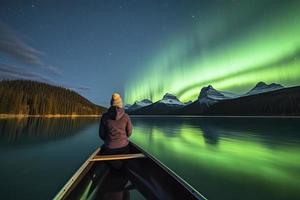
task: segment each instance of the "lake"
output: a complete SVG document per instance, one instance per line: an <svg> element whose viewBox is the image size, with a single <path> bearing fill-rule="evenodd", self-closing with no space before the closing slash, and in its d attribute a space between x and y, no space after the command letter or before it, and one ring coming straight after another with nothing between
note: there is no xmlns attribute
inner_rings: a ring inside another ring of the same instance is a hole
<svg viewBox="0 0 300 200"><path fill-rule="evenodd" d="M189 183L202 194L209 199L297 199L300 195L300 119L278 118L239 118L187 117L133 117L134 133L130 139L165 164ZM96 148L102 144L98 136L98 118L19 118L17 119L0 119L0 175L1 179L0 184L1 199L51 199Z"/></svg>

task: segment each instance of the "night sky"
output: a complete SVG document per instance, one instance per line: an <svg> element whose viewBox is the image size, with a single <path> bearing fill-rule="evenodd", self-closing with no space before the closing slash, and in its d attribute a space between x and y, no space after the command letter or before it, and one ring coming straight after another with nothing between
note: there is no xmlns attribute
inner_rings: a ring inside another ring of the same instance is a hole
<svg viewBox="0 0 300 200"><path fill-rule="evenodd" d="M128 0L86 1L82 0L62 1L54 0L28 1L1 0L0 5L0 79L33 79L67 87L75 90L95 103L107 106L112 92L120 92L129 104L147 97L155 102L167 92L177 95L182 101L193 100L197 97L201 88L210 84L217 89L235 92L245 92L261 80L269 83L276 82L287 86L300 85L300 1L252 0L211 1L173 0Z"/></svg>

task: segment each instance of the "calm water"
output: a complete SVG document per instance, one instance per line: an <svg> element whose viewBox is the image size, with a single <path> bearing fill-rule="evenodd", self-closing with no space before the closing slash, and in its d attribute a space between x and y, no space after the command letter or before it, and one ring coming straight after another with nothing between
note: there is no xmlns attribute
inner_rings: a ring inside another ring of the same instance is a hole
<svg viewBox="0 0 300 200"><path fill-rule="evenodd" d="M144 118L133 118L134 132L131 140L138 144L160 160L178 174L209 199L297 199L300 195L300 119L224 118L171 118L167 117L155 118ZM0 119L0 189L1 199L51 199L95 148L101 144L97 134L99 118L67 119L53 119L25 118L23 119Z"/></svg>

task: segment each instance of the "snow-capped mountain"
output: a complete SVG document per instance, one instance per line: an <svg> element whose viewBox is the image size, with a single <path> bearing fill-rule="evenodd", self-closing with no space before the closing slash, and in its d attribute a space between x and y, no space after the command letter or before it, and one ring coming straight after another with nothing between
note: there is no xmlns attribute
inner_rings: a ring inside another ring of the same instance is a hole
<svg viewBox="0 0 300 200"><path fill-rule="evenodd" d="M130 104L126 104L124 107L125 110L129 109L132 105Z"/></svg>
<svg viewBox="0 0 300 200"><path fill-rule="evenodd" d="M245 94L246 95L253 95L266 92L272 91L284 88L282 85L274 83L269 84L269 85L263 82L258 82L260 83L257 83L255 87L250 90L250 91Z"/></svg>
<svg viewBox="0 0 300 200"><path fill-rule="evenodd" d="M126 110L132 110L130 111L136 110L143 107L150 105L153 103L151 100L145 99L141 101L137 101L132 105L127 104L125 107Z"/></svg>
<svg viewBox="0 0 300 200"><path fill-rule="evenodd" d="M191 99L190 101L183 103L186 105L192 104L193 102Z"/></svg>
<svg viewBox="0 0 300 200"><path fill-rule="evenodd" d="M176 96L168 93L167 93L162 97L164 98L156 103L161 103L169 105L180 106L184 106L185 104L180 101Z"/></svg>
<svg viewBox="0 0 300 200"><path fill-rule="evenodd" d="M210 105L215 103L221 100L230 99L240 97L240 95L234 94L235 93L225 92L219 91L215 89L210 85L206 87L204 87L202 88L198 97L198 103L203 104Z"/></svg>
<svg viewBox="0 0 300 200"><path fill-rule="evenodd" d="M136 101L135 104L132 104L137 106L139 107L142 107L147 106L153 103L152 101L148 99L145 99L141 101Z"/></svg>
<svg viewBox="0 0 300 200"><path fill-rule="evenodd" d="M154 103L147 101L136 102L136 106L143 105L139 108L134 110L128 110L128 114L145 115L204 115L208 114L215 115L271 115L286 113L290 115L298 114L300 111L297 102L297 98L299 98L297 91L299 91L300 87L285 88L279 84L273 83L269 85L263 82L260 82L248 92L244 94L236 94L229 92L218 91L210 85L202 88L196 101L192 102L183 103L174 95L167 93L164 95L162 99ZM292 110L289 104L292 101L283 97L293 98ZM279 107L277 101L284 102L284 107Z"/></svg>
<svg viewBox="0 0 300 200"><path fill-rule="evenodd" d="M171 113L185 106L187 104L182 103L176 96L168 93L166 93L161 100L158 101L149 105L145 106L135 110L128 110L130 114L152 115L158 115L156 114L162 115Z"/></svg>

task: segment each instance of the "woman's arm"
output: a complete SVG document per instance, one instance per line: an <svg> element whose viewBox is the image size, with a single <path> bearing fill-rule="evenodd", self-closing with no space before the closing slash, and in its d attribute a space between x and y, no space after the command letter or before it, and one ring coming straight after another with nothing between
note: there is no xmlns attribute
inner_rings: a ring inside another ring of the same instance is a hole
<svg viewBox="0 0 300 200"><path fill-rule="evenodd" d="M132 125L131 120L129 116L127 116L128 120L127 119L126 130L127 137L131 137L130 136L132 133Z"/></svg>
<svg viewBox="0 0 300 200"><path fill-rule="evenodd" d="M99 129L99 136L103 141L105 138L105 130L103 117L101 117L101 119Z"/></svg>

